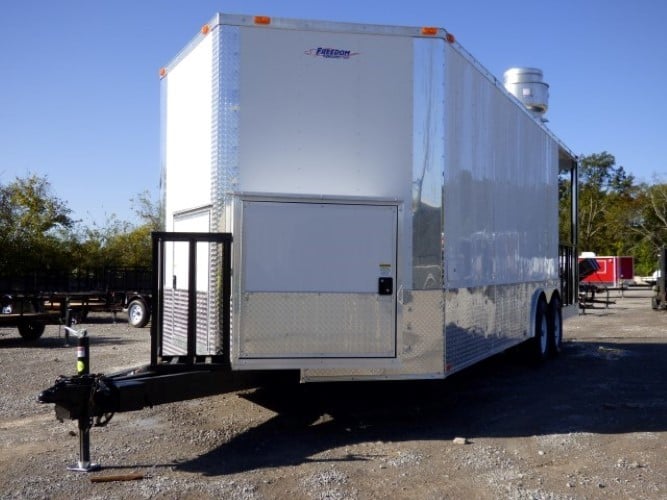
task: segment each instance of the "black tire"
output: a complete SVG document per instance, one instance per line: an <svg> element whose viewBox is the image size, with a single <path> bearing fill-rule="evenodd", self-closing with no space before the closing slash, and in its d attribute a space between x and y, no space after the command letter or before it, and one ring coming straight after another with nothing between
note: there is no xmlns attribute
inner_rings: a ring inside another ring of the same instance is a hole
<svg viewBox="0 0 667 500"><path fill-rule="evenodd" d="M45 323L37 320L22 320L18 325L19 333L24 340L31 341L35 341L41 337L45 330Z"/></svg>
<svg viewBox="0 0 667 500"><path fill-rule="evenodd" d="M128 324L136 328L141 328L145 326L148 322L150 318L150 314L148 308L146 304L142 299L136 299L131 301L127 308L128 316Z"/></svg>
<svg viewBox="0 0 667 500"><path fill-rule="evenodd" d="M528 342L529 349L528 349L530 360L531 361L537 364L541 363L547 359L549 352L549 345L548 340L549 336L548 319L548 310L546 302L544 298L540 298L535 311L534 337Z"/></svg>
<svg viewBox="0 0 667 500"><path fill-rule="evenodd" d="M549 303L548 314L548 347L550 356L554 357L560 354L562 350L563 327L562 322L562 310L560 298L556 295L554 295Z"/></svg>

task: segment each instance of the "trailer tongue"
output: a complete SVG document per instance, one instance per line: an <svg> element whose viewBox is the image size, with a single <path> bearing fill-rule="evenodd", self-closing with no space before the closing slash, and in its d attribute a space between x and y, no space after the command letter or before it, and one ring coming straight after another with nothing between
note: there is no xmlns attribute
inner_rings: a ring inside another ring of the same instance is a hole
<svg viewBox="0 0 667 500"><path fill-rule="evenodd" d="M55 403L56 418L61 421L68 419L78 420L80 458L77 464L68 469L76 471L94 471L101 467L90 460L90 431L93 426L105 426L115 413L134 411L162 404L204 397L257 386L267 377L266 372L230 372L221 365L202 366L177 364L171 365L144 366L127 372L107 376L100 374L85 374L68 377L64 376L59 377L51 388L45 390L37 397L40 403Z"/></svg>
<svg viewBox="0 0 667 500"><path fill-rule="evenodd" d="M90 361L86 331L78 332L77 375L59 377L53 386L39 394L38 402L55 404L56 418L61 421L69 419L78 421L80 448L80 461L70 470L83 471L97 470L100 466L90 461L90 431L92 427L107 425L114 413L134 411L162 404L194 399L256 386L270 379L272 383L283 381L298 382L298 373L294 371L271 373L264 371L232 371L229 362L229 354L223 351L216 355L202 356L197 353L197 270L197 244L216 245L222 262L221 293L223 307L220 313L221 327L229 329L229 290L231 235L222 233L158 233L153 233L153 258L154 266L153 297L156 297L151 334L151 360L149 364L109 375L89 373ZM188 246L187 266L190 270L189 276L192 280L183 305L186 342L186 350L177 354L165 354L162 324L164 312L165 280L164 265L168 245L177 242Z"/></svg>

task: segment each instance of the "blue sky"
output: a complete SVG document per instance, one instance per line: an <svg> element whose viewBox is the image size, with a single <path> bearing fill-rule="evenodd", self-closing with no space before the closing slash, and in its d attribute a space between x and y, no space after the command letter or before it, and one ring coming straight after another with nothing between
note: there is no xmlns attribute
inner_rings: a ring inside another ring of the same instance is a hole
<svg viewBox="0 0 667 500"><path fill-rule="evenodd" d="M667 3L659 0L545 0L534 2L507 0L373 1L351 0L323 1L95 0L5 0L0 18L0 184L31 173L47 176L57 197L66 200L76 219L103 224L110 214L132 221L130 198L147 189L158 198L160 149L159 68L168 63L216 11L364 23L444 27L498 79L511 66L533 66L541 68L550 87L549 127L578 155L608 151L634 176L642 181L667 180L667 161L662 149L667 142L667 89L667 41L663 32L667 14Z"/></svg>

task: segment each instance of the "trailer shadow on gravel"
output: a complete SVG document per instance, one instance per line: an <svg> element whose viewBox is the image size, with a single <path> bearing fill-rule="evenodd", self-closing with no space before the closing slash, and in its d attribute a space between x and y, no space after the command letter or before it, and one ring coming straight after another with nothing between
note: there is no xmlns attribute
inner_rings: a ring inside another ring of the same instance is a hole
<svg viewBox="0 0 667 500"><path fill-rule="evenodd" d="M516 360L512 354L500 355L442 381L389 382L305 385L286 389L259 389L245 393L244 398L277 412L275 417L234 437L228 442L193 460L179 464L179 469L210 475L219 475L326 460L312 457L327 450L365 442L383 441L440 440L449 442L455 437L464 437L474 443L476 438L497 437L525 437L550 434L656 432L667 431L667 367L667 343L646 343L572 342L565 344L563 356L537 368ZM345 456L344 461L370 460L371 456Z"/></svg>

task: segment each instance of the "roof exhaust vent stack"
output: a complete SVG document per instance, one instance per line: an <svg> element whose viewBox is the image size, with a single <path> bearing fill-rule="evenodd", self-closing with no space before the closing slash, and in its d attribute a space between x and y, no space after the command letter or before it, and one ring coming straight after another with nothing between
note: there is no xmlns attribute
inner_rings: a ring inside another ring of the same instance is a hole
<svg viewBox="0 0 667 500"><path fill-rule="evenodd" d="M548 108L548 93L549 85L543 81L543 71L537 68L521 67L511 68L504 72L504 88L523 103L533 116L543 122L548 121L543 117Z"/></svg>

